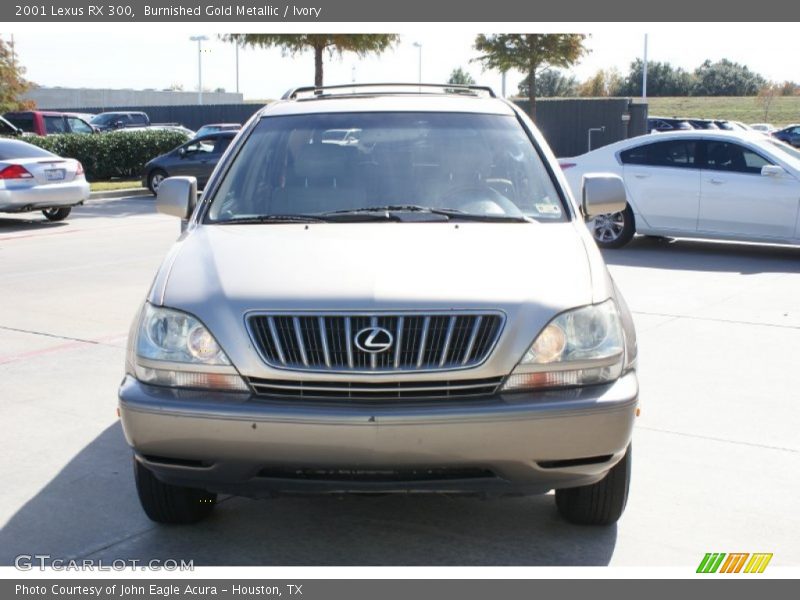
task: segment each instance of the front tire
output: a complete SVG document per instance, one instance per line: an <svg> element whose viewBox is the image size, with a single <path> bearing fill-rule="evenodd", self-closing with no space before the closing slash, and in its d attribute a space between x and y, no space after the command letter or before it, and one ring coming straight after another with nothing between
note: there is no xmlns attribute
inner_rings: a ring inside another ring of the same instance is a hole
<svg viewBox="0 0 800 600"><path fill-rule="evenodd" d="M71 211L71 207L62 207L60 208L48 208L41 211L46 218L47 219L54 222L58 221L62 221L67 218Z"/></svg>
<svg viewBox="0 0 800 600"><path fill-rule="evenodd" d="M134 458L134 473L139 500L144 511L151 520L164 524L190 524L198 522L206 517L212 512L216 502L217 495L203 490L167 484L157 479L154 474Z"/></svg>
<svg viewBox="0 0 800 600"><path fill-rule="evenodd" d="M168 177L167 173L161 169L154 169L150 174L148 178L148 187L153 194L153 195L157 195L157 191L162 181Z"/></svg>
<svg viewBox="0 0 800 600"><path fill-rule="evenodd" d="M631 475L631 458L632 450L629 444L624 456L606 475L602 480L592 485L556 490L556 504L559 512L568 522L584 525L610 525L615 523L623 514L628 498Z"/></svg>
<svg viewBox="0 0 800 600"><path fill-rule="evenodd" d="M597 216L588 224L594 238L598 246L602 248L619 248L625 245L634 237L635 231L634 215L629 205L621 212Z"/></svg>

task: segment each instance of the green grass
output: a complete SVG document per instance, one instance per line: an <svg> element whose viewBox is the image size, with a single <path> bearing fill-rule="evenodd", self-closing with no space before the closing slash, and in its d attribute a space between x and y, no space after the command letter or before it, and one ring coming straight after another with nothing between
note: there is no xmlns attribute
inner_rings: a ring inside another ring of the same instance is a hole
<svg viewBox="0 0 800 600"><path fill-rule="evenodd" d="M649 106L648 111L650 115L669 117L673 116L684 117L724 119L740 121L745 123L768 122L776 126L781 126L800 122L800 96L781 96L773 98L766 118L763 106L756 97L652 97L647 99Z"/></svg>
<svg viewBox="0 0 800 600"><path fill-rule="evenodd" d="M106 191L110 191L123 189L138 188L142 187L140 178L135 180L122 180L102 181L90 182L90 188L92 192Z"/></svg>

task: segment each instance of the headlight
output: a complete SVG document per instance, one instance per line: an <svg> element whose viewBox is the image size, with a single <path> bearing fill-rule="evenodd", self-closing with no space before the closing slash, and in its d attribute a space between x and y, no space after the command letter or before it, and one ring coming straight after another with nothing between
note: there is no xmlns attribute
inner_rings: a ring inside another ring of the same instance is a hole
<svg viewBox="0 0 800 600"><path fill-rule="evenodd" d="M134 340L130 340L128 365L133 371L133 375L142 382L173 387L184 387L241 391L250 391L208 329L193 316L177 310L153 306L147 302L141 312Z"/></svg>
<svg viewBox="0 0 800 600"><path fill-rule="evenodd" d="M501 391L517 391L539 388L577 386L608 382L618 378L621 374L624 360L624 336L617 307L612 299L599 304L588 306L568 311L557 316L542 330L505 383Z"/></svg>

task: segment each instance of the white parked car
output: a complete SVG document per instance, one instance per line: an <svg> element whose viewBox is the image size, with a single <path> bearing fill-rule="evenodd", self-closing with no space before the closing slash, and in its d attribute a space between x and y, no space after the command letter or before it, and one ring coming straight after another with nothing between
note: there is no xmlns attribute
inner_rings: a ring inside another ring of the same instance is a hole
<svg viewBox="0 0 800 600"><path fill-rule="evenodd" d="M628 206L624 211L594 218L588 225L600 247L617 248L629 242L635 234L777 243L800 245L800 226L797 221L800 202L800 152L784 143L757 133L704 130L641 136L606 146L574 158L559 159L560 164L574 193L579 194L584 174L599 172L615 173L623 178L628 196Z"/></svg>
<svg viewBox="0 0 800 600"><path fill-rule="evenodd" d="M771 124L767 123L753 123L748 126L753 130L768 134L776 130L775 126Z"/></svg>
<svg viewBox="0 0 800 600"><path fill-rule="evenodd" d="M83 167L79 161L60 157L39 147L18 140L0 139L0 212L26 212L41 210L48 220L57 221L65 219L71 213L71 207L82 203L89 198L90 187L85 178Z"/></svg>

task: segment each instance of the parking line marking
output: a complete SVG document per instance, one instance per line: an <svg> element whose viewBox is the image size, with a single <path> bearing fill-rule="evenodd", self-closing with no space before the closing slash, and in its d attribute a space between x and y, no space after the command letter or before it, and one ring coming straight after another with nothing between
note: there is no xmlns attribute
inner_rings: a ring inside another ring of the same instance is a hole
<svg viewBox="0 0 800 600"><path fill-rule="evenodd" d="M111 336L105 336L95 339L89 339L85 340L72 338L64 338L50 334L7 328L2 328L31 334L70 340L64 343L44 348L16 354L11 354L0 357L0 365L37 357L83 346L98 346L117 347L109 342L127 339L127 334L118 334Z"/></svg>

